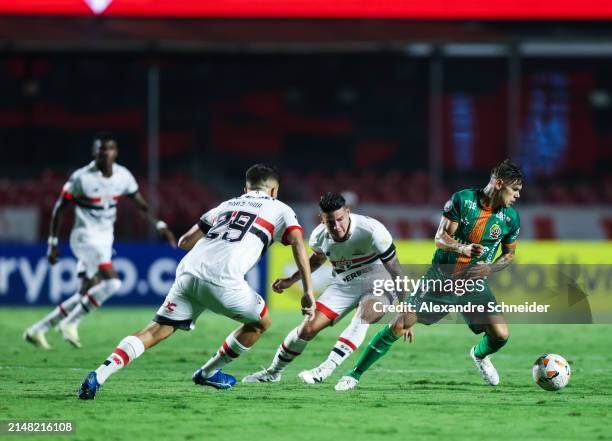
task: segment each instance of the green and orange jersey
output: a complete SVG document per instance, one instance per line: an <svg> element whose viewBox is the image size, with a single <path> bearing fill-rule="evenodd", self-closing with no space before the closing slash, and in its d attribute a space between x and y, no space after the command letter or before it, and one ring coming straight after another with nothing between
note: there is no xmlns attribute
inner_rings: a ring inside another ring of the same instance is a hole
<svg viewBox="0 0 612 441"><path fill-rule="evenodd" d="M455 273L462 268L480 261L491 263L494 259L501 244L515 247L520 229L520 219L517 211L512 207L500 207L496 209L482 206L480 200L481 189L471 188L454 193L444 207L442 215L453 222L458 223L458 227L453 237L460 243L468 244L475 243L480 244L485 248L482 256L478 258L472 258L460 255L458 253L437 249L432 260L432 264L443 265L453 265Z"/></svg>

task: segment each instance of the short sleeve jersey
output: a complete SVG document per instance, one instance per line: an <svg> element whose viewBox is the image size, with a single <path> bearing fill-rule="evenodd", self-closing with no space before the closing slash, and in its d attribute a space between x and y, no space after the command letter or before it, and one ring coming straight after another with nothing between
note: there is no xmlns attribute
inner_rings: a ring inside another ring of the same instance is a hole
<svg viewBox="0 0 612 441"><path fill-rule="evenodd" d="M323 253L332 264L334 271L334 275L341 274L368 265L378 264L389 261L397 255L391 234L382 223L373 218L352 213L350 217L350 225L347 239L340 242L335 241L328 232L326 226L322 224L318 225L312 233L310 237L309 245L314 252Z"/></svg>
<svg viewBox="0 0 612 441"><path fill-rule="evenodd" d="M75 203L76 210L74 229L82 229L89 233L100 235L113 235L114 223L116 219L116 205L121 196L133 194L138 191L138 185L134 177L128 169L118 164L113 164L111 176L105 177L92 160L90 164L75 171L64 185L62 191L62 197Z"/></svg>
<svg viewBox="0 0 612 441"><path fill-rule="evenodd" d="M494 210L486 207L481 206L479 196L481 189L473 188L459 191L453 194L443 208L442 215L448 219L459 224L454 236L457 241L464 244L477 243L484 246L484 252L480 258L472 258L461 256L457 253L446 251L440 249L436 250L433 259L433 264L472 264L482 260L490 264L494 259L501 244L511 245L516 243L520 230L520 218L517 211L512 207L501 207Z"/></svg>
<svg viewBox="0 0 612 441"><path fill-rule="evenodd" d="M263 192L251 191L241 196L224 202L215 208L205 213L199 220L200 227L206 234L181 261L177 269L177 275L181 273L189 273L204 280L226 286L236 285L244 282L245 275L258 261L275 240L288 246L288 236L291 231L298 230L303 234L303 230L293 210L281 201L272 198Z"/></svg>

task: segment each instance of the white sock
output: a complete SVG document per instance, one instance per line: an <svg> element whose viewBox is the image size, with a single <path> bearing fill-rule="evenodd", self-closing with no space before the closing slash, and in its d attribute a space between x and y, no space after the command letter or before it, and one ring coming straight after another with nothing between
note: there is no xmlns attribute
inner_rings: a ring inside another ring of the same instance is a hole
<svg viewBox="0 0 612 441"><path fill-rule="evenodd" d="M29 328L29 331L34 332L38 332L40 331L45 332L65 318L78 304L81 297L81 293L77 292L53 309L49 314Z"/></svg>
<svg viewBox="0 0 612 441"><path fill-rule="evenodd" d="M97 378L99 383L102 384L113 374L120 370L130 362L142 355L145 350L144 343L137 336L128 336L123 339L105 361L96 370Z"/></svg>
<svg viewBox="0 0 612 441"><path fill-rule="evenodd" d="M101 307L104 302L120 289L121 285L121 281L118 279L105 279L98 283L82 296L80 303L72 310L67 317L62 320L62 323L78 324L83 317L89 313L92 312Z"/></svg>
<svg viewBox="0 0 612 441"><path fill-rule="evenodd" d="M244 346L235 338L234 333L231 333L225 340L214 356L209 359L202 367L202 376L205 378L212 375L237 358L243 353L249 350L250 348Z"/></svg>
<svg viewBox="0 0 612 441"><path fill-rule="evenodd" d="M301 325L291 331L280 345L268 370L275 373L280 373L298 356L302 353L308 343L308 341L299 338L298 335Z"/></svg>
<svg viewBox="0 0 612 441"><path fill-rule="evenodd" d="M324 364L331 368L335 364L334 369L345 361L364 341L369 325L361 323L361 318L356 314L347 328L342 332Z"/></svg>

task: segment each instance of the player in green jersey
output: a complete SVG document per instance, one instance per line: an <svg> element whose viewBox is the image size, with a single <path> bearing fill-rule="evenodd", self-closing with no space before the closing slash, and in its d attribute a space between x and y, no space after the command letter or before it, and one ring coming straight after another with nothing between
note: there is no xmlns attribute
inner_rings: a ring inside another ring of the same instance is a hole
<svg viewBox="0 0 612 441"><path fill-rule="evenodd" d="M415 323L433 324L445 316L444 308L432 308L431 305L484 304L496 300L488 285L487 276L510 265L513 260L521 222L517 212L511 205L519 198L522 187L522 175L518 166L506 159L493 168L489 182L484 189L466 189L453 194L450 200L444 206L442 218L435 237L436 250L431 266L423 278L424 282L441 282L430 285L438 288L420 290L405 301L412 306L408 311L398 314L391 324L375 335L353 369L337 383L335 389L340 391L354 389L364 372L383 356L400 337L412 338L412 328ZM498 313L464 312L463 316L472 331L477 334L484 333L481 341L470 350L470 355L486 383L493 385L499 384L499 376L489 357L507 344L509 334L507 323L503 315ZM455 283L472 281L473 286L478 287L467 295L459 295L458 289L450 293L440 288L445 282ZM501 244L500 257L495 257ZM423 303L431 306L423 309Z"/></svg>

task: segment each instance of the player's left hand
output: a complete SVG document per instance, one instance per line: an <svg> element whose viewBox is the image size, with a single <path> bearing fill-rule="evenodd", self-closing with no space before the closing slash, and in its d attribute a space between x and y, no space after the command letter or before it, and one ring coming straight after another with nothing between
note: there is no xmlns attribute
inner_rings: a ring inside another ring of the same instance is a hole
<svg viewBox="0 0 612 441"><path fill-rule="evenodd" d="M314 297L312 293L304 293L301 299L301 310L302 314L308 318L308 320L312 320L314 318L315 308L315 301Z"/></svg>
<svg viewBox="0 0 612 441"><path fill-rule="evenodd" d="M467 278L472 279L481 279L491 274L492 270L491 265L484 263L486 262L478 261L476 265L470 268L467 272Z"/></svg>
<svg viewBox="0 0 612 441"><path fill-rule="evenodd" d="M283 293L285 289L290 288L293 284L293 282L290 277L287 278L280 278L276 280L275 281L272 285L272 288L274 292L279 293Z"/></svg>
<svg viewBox="0 0 612 441"><path fill-rule="evenodd" d="M159 234L170 244L172 248L176 248L177 246L177 241L175 236L173 232L168 228L164 228L160 230L159 229Z"/></svg>
<svg viewBox="0 0 612 441"><path fill-rule="evenodd" d="M412 326L404 331L404 342L412 343L414 336Z"/></svg>

